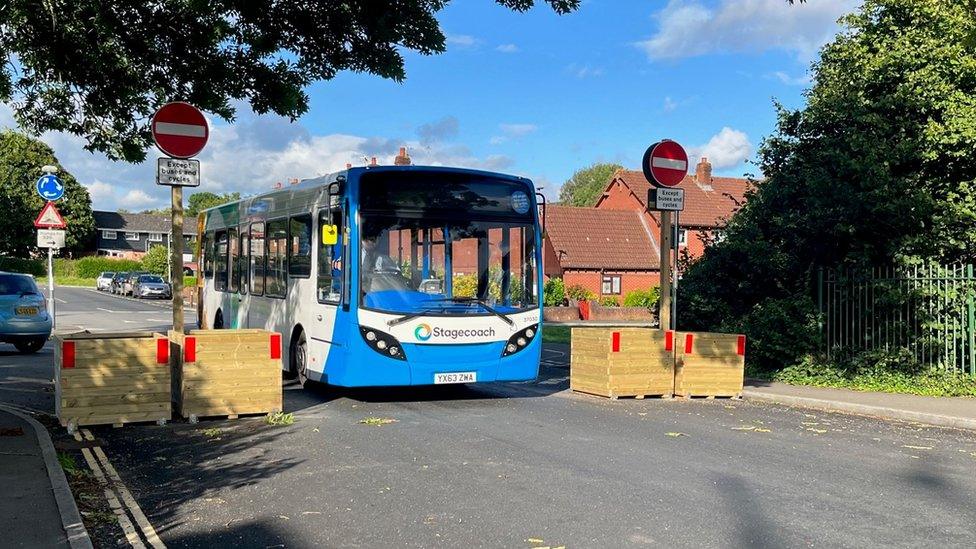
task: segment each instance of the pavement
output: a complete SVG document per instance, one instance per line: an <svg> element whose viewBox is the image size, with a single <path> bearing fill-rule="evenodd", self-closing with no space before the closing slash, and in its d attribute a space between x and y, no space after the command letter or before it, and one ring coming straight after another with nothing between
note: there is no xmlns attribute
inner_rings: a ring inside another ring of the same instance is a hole
<svg viewBox="0 0 976 549"><path fill-rule="evenodd" d="M804 407L814 409L857 414L881 418L921 423L943 427L976 430L976 399L964 397L952 398L856 391L852 390L788 385L783 383L758 380L747 380L743 393L744 399Z"/></svg>
<svg viewBox="0 0 976 549"><path fill-rule="evenodd" d="M261 418L92 429L93 434L161 539L170 547L356 547L369 546L464 547L749 546L920 546L971 547L976 534L976 432L771 404L757 400L608 400L568 392L567 346L546 346L539 380L530 383L353 390L285 385L285 409L296 417L292 426L269 426ZM62 309L79 328L139 330L163 328L156 305L122 300L87 290L61 289ZM0 351L0 399L52 411L50 357L24 357ZM367 416L391 420L381 427L361 423Z"/></svg>

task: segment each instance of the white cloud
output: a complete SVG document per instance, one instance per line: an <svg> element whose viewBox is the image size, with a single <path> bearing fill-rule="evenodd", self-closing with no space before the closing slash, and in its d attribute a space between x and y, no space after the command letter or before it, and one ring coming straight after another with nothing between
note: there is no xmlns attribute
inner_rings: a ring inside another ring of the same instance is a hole
<svg viewBox="0 0 976 549"><path fill-rule="evenodd" d="M448 34L446 37L446 41L448 45L455 46L459 48L471 48L479 44L481 42L475 37L470 35L456 34Z"/></svg>
<svg viewBox="0 0 976 549"><path fill-rule="evenodd" d="M710 138L706 144L696 147L692 147L690 151L692 156L707 157L715 169L725 169L737 166L750 157L752 147L748 137L744 132L727 127L723 127L721 131Z"/></svg>
<svg viewBox="0 0 976 549"><path fill-rule="evenodd" d="M112 185L96 179L95 181L85 186L93 202L103 203L115 199L115 187Z"/></svg>
<svg viewBox="0 0 976 549"><path fill-rule="evenodd" d="M163 197L154 197L140 189L134 189L127 192L120 201L120 205L124 208L131 210L143 209L155 205L163 203Z"/></svg>
<svg viewBox="0 0 976 549"><path fill-rule="evenodd" d="M860 0L819 0L791 5L783 0L721 0L713 10L699 3L680 0L670 0L667 6L655 14L658 24L657 32L646 40L634 44L645 51L651 60L684 58L712 53L747 52L761 52L776 49L795 52L803 59L812 58L823 44L829 41L839 29L836 22L839 17L854 10Z"/></svg>
<svg viewBox="0 0 976 549"><path fill-rule="evenodd" d="M664 98L663 112L668 113L673 112L678 107L678 103L669 96Z"/></svg>
<svg viewBox="0 0 976 549"><path fill-rule="evenodd" d="M769 78L773 78L786 85L793 86L806 86L810 84L812 80L808 73L797 76L792 76L783 71L776 71L766 76Z"/></svg>
<svg viewBox="0 0 976 549"><path fill-rule="evenodd" d="M496 51L503 53L516 53L520 51L520 49L517 45L513 44L503 44L496 47Z"/></svg>
<svg viewBox="0 0 976 549"><path fill-rule="evenodd" d="M583 79L602 76L605 70L601 67L595 67L588 65L584 65L573 63L567 67L566 71L577 78Z"/></svg>
<svg viewBox="0 0 976 549"><path fill-rule="evenodd" d="M504 123L499 125L502 135L493 136L490 140L490 144L497 145L514 139L518 139L537 131L538 127L533 124L518 124Z"/></svg>

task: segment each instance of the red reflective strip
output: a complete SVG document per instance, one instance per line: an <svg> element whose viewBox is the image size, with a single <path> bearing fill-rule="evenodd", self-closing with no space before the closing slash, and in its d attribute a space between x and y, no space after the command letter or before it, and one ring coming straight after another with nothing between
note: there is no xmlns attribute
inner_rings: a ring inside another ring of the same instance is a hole
<svg viewBox="0 0 976 549"><path fill-rule="evenodd" d="M280 360L282 352L281 335L277 333L270 334L270 358L273 360Z"/></svg>
<svg viewBox="0 0 976 549"><path fill-rule="evenodd" d="M195 337L186 337L184 341L184 347L183 351L184 357L184 362L191 363L196 361L196 350Z"/></svg>
<svg viewBox="0 0 976 549"><path fill-rule="evenodd" d="M737 342L737 353L740 357L745 355L746 335L739 335Z"/></svg>
<svg viewBox="0 0 976 549"><path fill-rule="evenodd" d="M75 367L75 342L71 341L64 341L62 344L62 354L61 367L64 369Z"/></svg>
<svg viewBox="0 0 976 549"><path fill-rule="evenodd" d="M157 340L157 355L156 359L158 364L167 364L169 361L169 343L168 339L162 338Z"/></svg>
<svg viewBox="0 0 976 549"><path fill-rule="evenodd" d="M693 345L694 335L690 333L686 335L684 349L684 354L691 354L693 350Z"/></svg>
<svg viewBox="0 0 976 549"><path fill-rule="evenodd" d="M674 347L674 331L666 331L665 336L665 351L672 351Z"/></svg>
<svg viewBox="0 0 976 549"><path fill-rule="evenodd" d="M612 332L612 352L620 352L620 332Z"/></svg>

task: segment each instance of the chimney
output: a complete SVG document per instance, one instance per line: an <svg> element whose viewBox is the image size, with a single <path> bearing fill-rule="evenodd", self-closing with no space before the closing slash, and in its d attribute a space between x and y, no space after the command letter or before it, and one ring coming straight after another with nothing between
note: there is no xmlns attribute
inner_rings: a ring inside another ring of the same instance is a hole
<svg viewBox="0 0 976 549"><path fill-rule="evenodd" d="M377 159L374 155L374 157L372 157L370 162L370 166L377 166Z"/></svg>
<svg viewBox="0 0 976 549"><path fill-rule="evenodd" d="M406 147L400 147L399 154L395 157L394 161L394 165L401 166L406 166L411 165L411 160L406 151Z"/></svg>
<svg viewBox="0 0 976 549"><path fill-rule="evenodd" d="M712 178L712 166L706 157L702 156L696 166L696 182L701 186L711 186Z"/></svg>

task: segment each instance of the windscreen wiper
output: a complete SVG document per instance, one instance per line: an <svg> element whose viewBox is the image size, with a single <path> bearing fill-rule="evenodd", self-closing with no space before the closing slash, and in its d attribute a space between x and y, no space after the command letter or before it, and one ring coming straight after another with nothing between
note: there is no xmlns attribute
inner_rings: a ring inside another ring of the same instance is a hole
<svg viewBox="0 0 976 549"><path fill-rule="evenodd" d="M389 321L387 324L391 327L398 325L413 319L424 315L431 311L428 309L424 309L424 310L416 312L406 314L402 316L395 319Z"/></svg>
<svg viewBox="0 0 976 549"><path fill-rule="evenodd" d="M486 300L473 297L462 297L459 296L455 297L448 297L437 300L440 301L450 301L456 303L475 303L481 306L488 312L497 316L510 325L514 326L514 321L509 317L487 304Z"/></svg>

